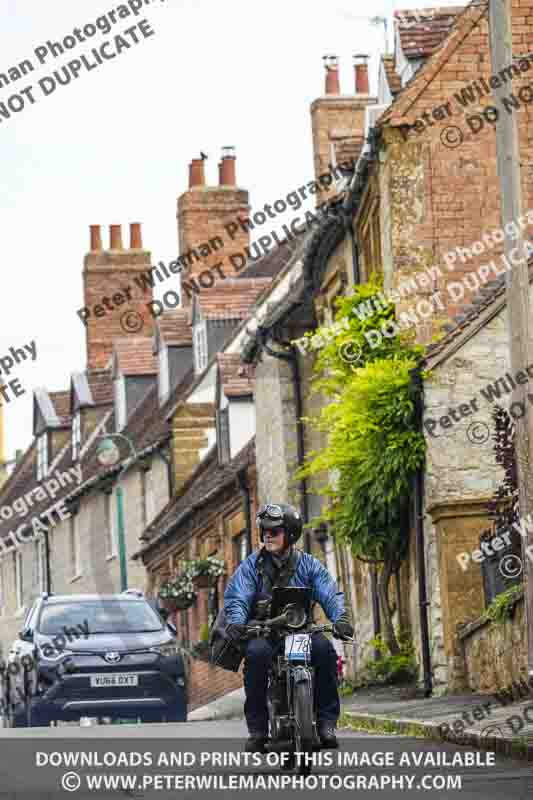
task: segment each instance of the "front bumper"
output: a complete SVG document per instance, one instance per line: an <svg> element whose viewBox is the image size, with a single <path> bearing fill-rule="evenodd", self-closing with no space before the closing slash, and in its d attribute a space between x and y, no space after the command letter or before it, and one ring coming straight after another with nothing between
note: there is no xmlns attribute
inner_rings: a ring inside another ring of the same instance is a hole
<svg viewBox="0 0 533 800"><path fill-rule="evenodd" d="M180 718L187 717L187 698L185 680L181 662L176 659L151 654L142 658L137 654L126 654L120 664L112 667L104 663L100 655L72 656L62 662L58 673L57 668L40 668L40 690L33 702L34 711L55 718L89 715L94 712L104 715L120 714L125 716L139 714L145 711L154 711ZM116 686L92 687L90 679L94 674L110 676L117 675L137 675L138 686Z"/></svg>

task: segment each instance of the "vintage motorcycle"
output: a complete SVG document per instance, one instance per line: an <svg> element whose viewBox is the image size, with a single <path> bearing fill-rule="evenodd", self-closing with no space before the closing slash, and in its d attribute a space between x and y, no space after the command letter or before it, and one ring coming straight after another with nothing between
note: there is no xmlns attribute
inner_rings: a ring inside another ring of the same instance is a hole
<svg viewBox="0 0 533 800"><path fill-rule="evenodd" d="M247 625L246 639L256 636L269 637L274 631L283 641L281 651L274 659L268 675L267 702L270 736L265 749L282 754L280 763L283 769L296 769L300 775L308 775L312 767L312 752L322 749L317 733L317 715L314 668L310 664L313 633L333 633L333 626L312 624L310 590L295 587L283 588L274 588L271 601L258 601L254 620Z"/></svg>

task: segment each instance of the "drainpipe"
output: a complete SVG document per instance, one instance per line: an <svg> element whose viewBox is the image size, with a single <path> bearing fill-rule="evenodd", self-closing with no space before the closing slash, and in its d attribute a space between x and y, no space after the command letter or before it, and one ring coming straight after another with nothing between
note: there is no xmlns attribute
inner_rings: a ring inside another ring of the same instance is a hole
<svg viewBox="0 0 533 800"><path fill-rule="evenodd" d="M351 221L351 215L344 210L343 218L346 232L348 233L351 243L354 282L357 286L360 282L359 255L359 251L355 235Z"/></svg>
<svg viewBox="0 0 533 800"><path fill-rule="evenodd" d="M238 472L237 478L240 490L243 498L246 522L246 528L247 546L248 554L252 554L252 530L251 507L251 501L246 469L245 468Z"/></svg>
<svg viewBox="0 0 533 800"><path fill-rule="evenodd" d="M273 350L267 343L267 339L272 335L270 331L264 328L259 328L258 332L261 338L262 345L266 352L273 357L286 361L291 365L293 387L294 391L297 441L297 462L299 467L304 466L305 456L304 429L302 419L303 409L300 378L300 372L296 348L292 345L288 345L275 339L276 343L287 346L286 352ZM304 525L309 522L309 509L307 491L307 482L302 478L299 482L301 512ZM305 548L307 552L311 553L311 536L309 530L305 528L304 537Z"/></svg>
<svg viewBox="0 0 533 800"><path fill-rule="evenodd" d="M416 472L413 482L414 510L416 538L416 550L421 639L424 685L425 696L429 697L432 693L432 682L430 648L427 610L429 603L427 596L425 561L425 549L423 519L424 515L423 509L424 487L424 466L422 465ZM422 431L424 403L423 384L420 365L411 371L411 383L415 407L415 418L417 430Z"/></svg>

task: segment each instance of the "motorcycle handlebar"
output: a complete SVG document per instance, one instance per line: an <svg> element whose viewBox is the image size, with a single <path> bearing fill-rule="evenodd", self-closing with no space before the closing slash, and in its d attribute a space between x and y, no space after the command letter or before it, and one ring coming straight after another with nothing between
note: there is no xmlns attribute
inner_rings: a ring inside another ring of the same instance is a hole
<svg viewBox="0 0 533 800"><path fill-rule="evenodd" d="M273 626L280 623L281 618L277 617L254 626L246 626L246 630L247 634L254 635L252 634L261 635L268 634ZM332 625L313 625L302 628L301 632L310 634L322 632L325 633L333 633L334 629ZM354 638L340 640L346 643L351 643L356 642Z"/></svg>

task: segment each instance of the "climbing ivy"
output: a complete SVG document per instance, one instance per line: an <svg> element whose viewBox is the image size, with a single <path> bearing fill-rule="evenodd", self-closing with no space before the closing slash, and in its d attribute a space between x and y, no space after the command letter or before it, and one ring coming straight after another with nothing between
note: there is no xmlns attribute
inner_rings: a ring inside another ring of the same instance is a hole
<svg viewBox="0 0 533 800"><path fill-rule="evenodd" d="M325 434L326 443L323 449L311 452L296 478L327 475L327 481L319 490L327 499L322 515L312 522L330 521L336 540L348 543L358 559L380 565L379 593L384 637L392 655L399 653L388 600L388 587L391 576L407 554L408 530L408 506L413 475L423 462L425 450L424 435L416 428L414 399L410 373L417 365L425 349L402 333L382 337L376 347L370 346L380 338L368 332L381 330L384 323L394 320L394 306L386 302L376 279L354 288L353 294L338 300L334 323L307 336L308 346L317 353L311 391L321 393L329 399L316 418L305 420Z"/></svg>

